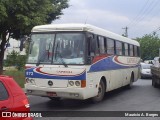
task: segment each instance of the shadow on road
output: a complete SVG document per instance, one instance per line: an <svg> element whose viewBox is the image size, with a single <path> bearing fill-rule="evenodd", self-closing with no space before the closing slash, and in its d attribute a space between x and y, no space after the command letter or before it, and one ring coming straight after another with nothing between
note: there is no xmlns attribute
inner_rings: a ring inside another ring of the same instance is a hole
<svg viewBox="0 0 160 120"><path fill-rule="evenodd" d="M130 91L134 90L132 89L136 89L141 86L134 85L131 89L127 89L123 87L112 91L111 92L107 92L104 97L104 100L100 102L95 104L93 103L92 103L91 99L83 100L64 99L63 99L59 101L50 100L49 98L43 98L42 96L42 100L41 102L41 99L40 99L36 101L40 101L35 103L34 103L33 107L31 103L31 110L34 111L39 110L37 111L41 110L39 111L45 111L45 109L48 111L52 111L56 110L57 112L57 110L64 111L72 110L73 111L80 110L78 111L83 110L85 110L89 108L98 106L99 105L103 105L105 101L105 104L112 99L115 100L113 99L122 95L126 92L130 93ZM33 99L41 98L41 97L36 97ZM42 108L44 109L41 109Z"/></svg>
<svg viewBox="0 0 160 120"><path fill-rule="evenodd" d="M56 110L65 111L73 111L88 110L88 109L92 110L96 110L99 106L103 107L104 105L109 106L114 102L117 104L120 102L122 102L129 98L130 98L131 101L133 96L135 96L140 99L139 96L140 96L146 93L146 91L148 91L146 97L150 95L151 94L157 94L158 90L152 87L150 79L142 79L144 80L139 79L138 81L133 84L132 88L128 89L124 87L111 91L106 93L103 101L99 102L100 103L93 104L90 99L86 100L79 100L67 99L63 99L59 101L50 100L50 99L45 97L41 97L33 96L29 97L31 105L31 111L58 111Z"/></svg>

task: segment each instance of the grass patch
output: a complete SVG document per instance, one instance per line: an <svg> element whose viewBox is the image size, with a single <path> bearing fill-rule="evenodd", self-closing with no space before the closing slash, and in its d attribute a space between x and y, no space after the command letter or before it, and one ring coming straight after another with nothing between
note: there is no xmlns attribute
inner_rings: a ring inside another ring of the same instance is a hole
<svg viewBox="0 0 160 120"><path fill-rule="evenodd" d="M14 79L19 85L20 86L23 88L24 88L25 78L25 71L23 70L20 71L16 70L7 70L3 72L3 74L8 76L12 76Z"/></svg>

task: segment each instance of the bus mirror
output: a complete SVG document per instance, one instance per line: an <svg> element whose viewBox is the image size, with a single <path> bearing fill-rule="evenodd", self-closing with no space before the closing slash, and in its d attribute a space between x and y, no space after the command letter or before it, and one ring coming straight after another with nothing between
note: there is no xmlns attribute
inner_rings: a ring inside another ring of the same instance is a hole
<svg viewBox="0 0 160 120"><path fill-rule="evenodd" d="M20 39L20 51L23 51L25 38L24 37Z"/></svg>
<svg viewBox="0 0 160 120"><path fill-rule="evenodd" d="M27 39L30 43L31 40L29 36L28 38L26 35L24 37L20 38L20 47L19 47L21 52L22 50L23 52L23 48L26 46L24 44Z"/></svg>
<svg viewBox="0 0 160 120"><path fill-rule="evenodd" d="M94 38L92 37L94 36L89 36L88 39L88 44L89 56L93 57L95 55L96 49L96 43Z"/></svg>
<svg viewBox="0 0 160 120"><path fill-rule="evenodd" d="M91 39L91 45L90 43L91 47L90 45L90 51L91 53L95 53L96 49L96 44L94 39Z"/></svg>

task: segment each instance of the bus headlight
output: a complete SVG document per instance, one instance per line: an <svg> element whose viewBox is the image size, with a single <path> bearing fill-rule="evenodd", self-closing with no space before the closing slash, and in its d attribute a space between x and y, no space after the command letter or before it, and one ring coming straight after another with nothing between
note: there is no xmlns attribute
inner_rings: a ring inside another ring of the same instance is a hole
<svg viewBox="0 0 160 120"><path fill-rule="evenodd" d="M27 78L25 79L26 83L29 83L29 78Z"/></svg>
<svg viewBox="0 0 160 120"><path fill-rule="evenodd" d="M32 84L36 84L35 83L34 79L30 79L30 83Z"/></svg>
<svg viewBox="0 0 160 120"><path fill-rule="evenodd" d="M80 84L81 86L80 81L76 81L75 84L76 86L80 86Z"/></svg>
<svg viewBox="0 0 160 120"><path fill-rule="evenodd" d="M35 86L35 80L34 79L26 78L26 83L34 84Z"/></svg>
<svg viewBox="0 0 160 120"><path fill-rule="evenodd" d="M69 85L72 86L74 86L74 82L73 81L69 81Z"/></svg>
<svg viewBox="0 0 160 120"><path fill-rule="evenodd" d="M79 88L83 86L81 85L83 85L82 80L69 80L68 83L68 87L75 87Z"/></svg>

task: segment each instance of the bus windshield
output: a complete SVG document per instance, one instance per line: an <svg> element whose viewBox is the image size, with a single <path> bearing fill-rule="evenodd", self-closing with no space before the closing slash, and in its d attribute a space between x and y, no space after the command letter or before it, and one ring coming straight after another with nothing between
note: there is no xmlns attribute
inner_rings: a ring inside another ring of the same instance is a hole
<svg viewBox="0 0 160 120"><path fill-rule="evenodd" d="M57 64L64 64L62 65L71 64L84 64L84 51L85 41L84 43L85 38L84 34L80 33L70 33L66 32L68 33L53 33L47 34L49 33L43 34L32 34L31 39L30 47L29 48L29 52L28 63L42 64L43 63L52 64L50 63Z"/></svg>

